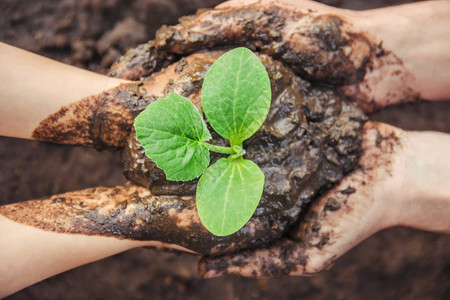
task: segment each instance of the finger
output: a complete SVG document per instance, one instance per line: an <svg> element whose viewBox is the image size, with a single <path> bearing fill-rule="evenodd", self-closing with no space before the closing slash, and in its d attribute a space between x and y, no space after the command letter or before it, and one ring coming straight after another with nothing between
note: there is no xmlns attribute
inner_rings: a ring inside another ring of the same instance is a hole
<svg viewBox="0 0 450 300"><path fill-rule="evenodd" d="M390 207L398 195L398 190L402 177L401 166L403 162L402 151L402 145L404 138L404 133L400 130L387 125L369 122L364 126L362 147L363 151L360 161L360 168L354 171L312 205L305 217L290 233L291 240L283 240L268 248L245 252L218 258L206 258L201 261L199 269L203 277L214 277L226 274L235 274L247 277L267 277L281 275L309 275L319 272L331 264L337 258L369 236L380 230L396 223L394 214L395 210Z"/></svg>
<svg viewBox="0 0 450 300"><path fill-rule="evenodd" d="M234 254L211 258L209 257L203 257L199 263L199 274L204 278L211 278L231 274L249 278L269 277L287 275L294 275L293 272L300 268L305 268L308 260L307 249L299 244L288 239L283 239L278 241L270 247L252 250L247 250ZM304 271L301 275L308 275Z"/></svg>

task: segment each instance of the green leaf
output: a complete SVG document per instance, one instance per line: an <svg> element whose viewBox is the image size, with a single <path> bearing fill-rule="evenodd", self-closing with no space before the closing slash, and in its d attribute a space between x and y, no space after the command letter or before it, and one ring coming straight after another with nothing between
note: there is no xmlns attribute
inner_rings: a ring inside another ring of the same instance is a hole
<svg viewBox="0 0 450 300"><path fill-rule="evenodd" d="M242 157L236 158L229 157L219 159L216 163L210 166L201 177L198 183L196 195L197 208L200 219L205 227L213 234L219 236L224 236L229 235L237 231L244 226L253 214L260 200L263 191L264 183L264 175L260 168L252 161L243 159Z"/></svg>
<svg viewBox="0 0 450 300"><path fill-rule="evenodd" d="M209 140L211 136L201 115L197 108L187 99L171 92L167 97L158 100L152 103L142 112L138 116L135 121L135 127L138 139L145 150L146 155L156 163L165 173L168 180L180 180L184 181L191 180L201 175L209 165L210 159L209 151L203 142Z"/></svg>
<svg viewBox="0 0 450 300"><path fill-rule="evenodd" d="M209 70L205 78L202 89L202 108L212 127L217 133L231 142L231 145L240 145L243 141L251 136L260 128L267 116L270 107L271 99L271 89L269 77L263 65L257 56L253 52L246 48L236 48L219 57Z"/></svg>

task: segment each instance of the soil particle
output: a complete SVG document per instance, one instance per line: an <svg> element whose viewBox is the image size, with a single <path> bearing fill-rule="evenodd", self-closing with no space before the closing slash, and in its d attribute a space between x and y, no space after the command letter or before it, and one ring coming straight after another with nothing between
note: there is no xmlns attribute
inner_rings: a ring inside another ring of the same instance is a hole
<svg viewBox="0 0 450 300"><path fill-rule="evenodd" d="M330 198L324 208L324 210L329 210L331 211L338 210L341 206L340 202L333 198Z"/></svg>
<svg viewBox="0 0 450 300"><path fill-rule="evenodd" d="M340 191L340 193L347 195L349 195L355 192L356 190L352 187L349 186L349 187L344 190ZM378 145L378 140L377 143Z"/></svg>

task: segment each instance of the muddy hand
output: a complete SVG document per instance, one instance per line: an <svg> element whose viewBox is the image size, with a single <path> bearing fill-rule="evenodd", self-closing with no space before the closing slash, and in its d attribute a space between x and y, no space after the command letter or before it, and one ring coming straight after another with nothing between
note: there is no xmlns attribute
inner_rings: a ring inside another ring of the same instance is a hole
<svg viewBox="0 0 450 300"><path fill-rule="evenodd" d="M285 275L312 275L332 265L337 258L372 234L385 228L398 225L439 232L450 233L450 223L448 217L450 213L450 185L448 181L450 177L448 150L450 146L450 136L446 134L426 132L406 132L386 124L367 122L363 130L362 154L359 168L343 179L340 183L314 203L300 224L291 229L289 237L278 241L270 247L251 251L247 250L235 255L229 255L218 258L203 258L199 266L200 273L206 278L229 274L234 274L246 277L265 277Z"/></svg>
<svg viewBox="0 0 450 300"><path fill-rule="evenodd" d="M200 50L226 46L245 46L282 61L299 75L310 80L338 85L345 94L358 103L367 113L390 105L419 99L436 100L445 98L446 93L440 88L450 79L448 71L450 56L444 49L448 49L449 22L446 16L450 8L448 3L432 2L364 11L352 11L334 8L310 1L281 0L241 1L236 0L224 3L212 10L200 11L195 16L182 18L179 25L164 27L157 32L155 40L130 51L112 67L112 75L123 78L134 79L149 75L163 65L162 61L169 60ZM432 35L421 33L423 28L427 28Z"/></svg>

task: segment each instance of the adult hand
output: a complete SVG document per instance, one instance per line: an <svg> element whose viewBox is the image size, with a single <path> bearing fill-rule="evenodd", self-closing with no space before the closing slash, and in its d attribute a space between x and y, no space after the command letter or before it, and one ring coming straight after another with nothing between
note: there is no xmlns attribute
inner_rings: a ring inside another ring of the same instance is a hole
<svg viewBox="0 0 450 300"><path fill-rule="evenodd" d="M377 231L394 226L406 226L424 230L450 233L450 221L447 217L450 213L450 158L448 154L450 147L450 135L432 132L407 132L385 124L366 122L363 131L362 154L358 168L342 180L338 185L314 202L308 212L297 226L291 229L287 237L266 248L246 251L233 255L228 255L218 258L203 258L198 269L202 275L207 278L228 274L234 274L246 277L267 277L281 275L312 275L326 268L347 251Z"/></svg>
<svg viewBox="0 0 450 300"><path fill-rule="evenodd" d="M450 41L446 38L449 34L450 22L448 18L450 3L446 1L431 1L365 11L353 11L335 8L311 1L277 0L234 1L226 2L211 10L198 12L197 16L182 18L180 24L159 29L155 40L130 51L112 67L111 74L120 78L136 79L146 76L162 66L165 59L173 60L176 55L185 55L194 51L225 46L245 46L273 57L282 61L298 74L308 79L341 87L342 92L368 112L390 105L418 99L435 100L446 99L450 93L449 80L450 55L447 50L450 46Z"/></svg>

